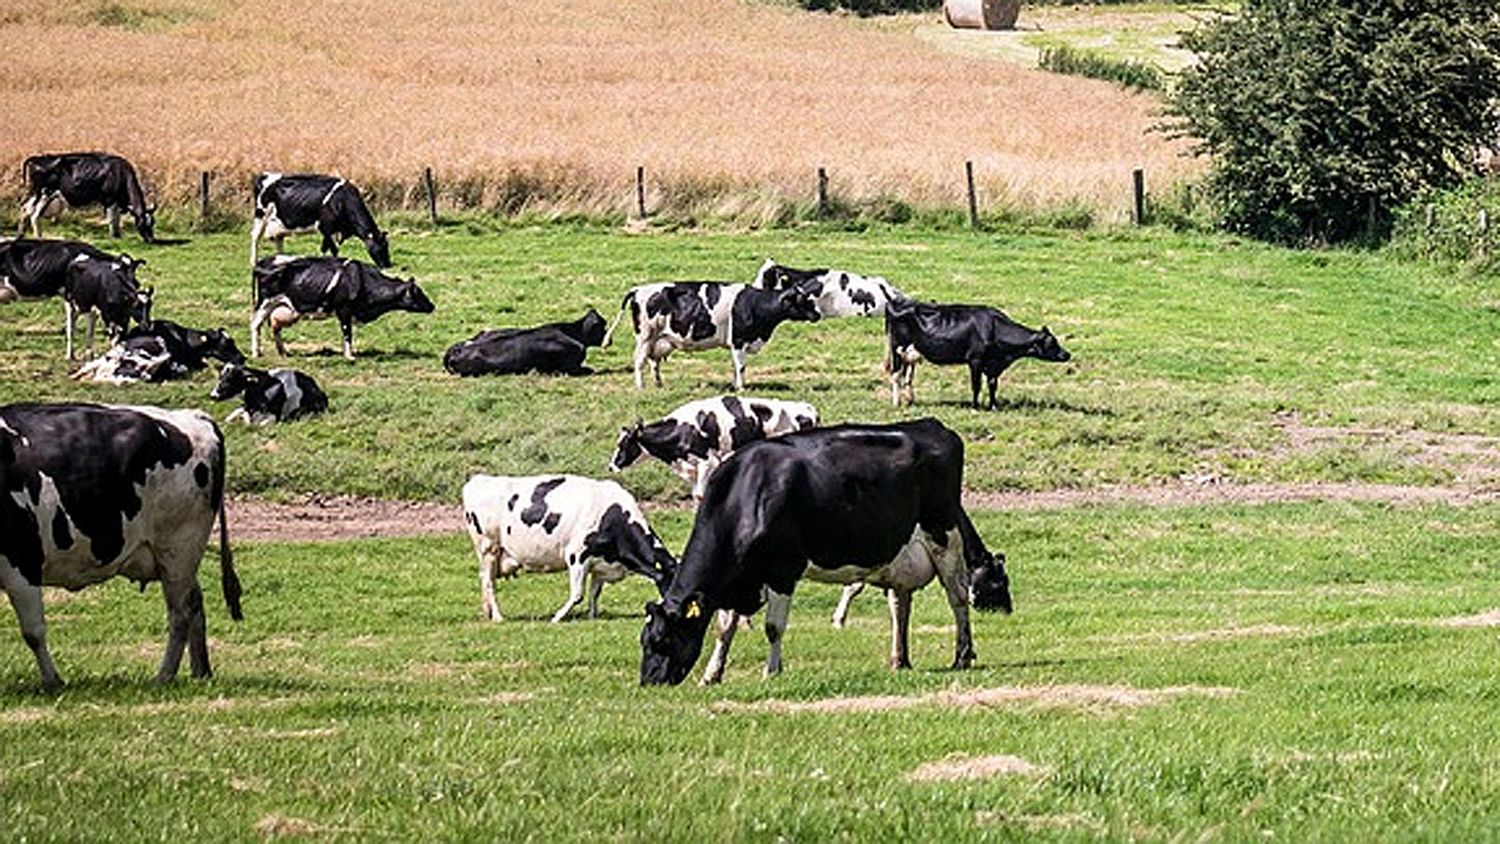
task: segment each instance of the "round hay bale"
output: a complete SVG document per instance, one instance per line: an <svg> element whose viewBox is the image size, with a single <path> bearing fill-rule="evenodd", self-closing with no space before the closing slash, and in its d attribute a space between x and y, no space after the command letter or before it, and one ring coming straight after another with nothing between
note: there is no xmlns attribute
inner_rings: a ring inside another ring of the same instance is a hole
<svg viewBox="0 0 1500 844"><path fill-rule="evenodd" d="M950 27L959 28L994 30L1014 29L1021 6L1021 0L944 0L944 16Z"/></svg>

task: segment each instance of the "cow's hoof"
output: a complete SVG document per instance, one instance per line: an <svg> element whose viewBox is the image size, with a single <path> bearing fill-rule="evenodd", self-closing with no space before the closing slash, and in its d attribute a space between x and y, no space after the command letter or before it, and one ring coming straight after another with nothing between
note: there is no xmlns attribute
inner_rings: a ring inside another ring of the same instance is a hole
<svg viewBox="0 0 1500 844"><path fill-rule="evenodd" d="M910 670L912 666L908 658L892 658L890 661L890 668L895 671L906 670Z"/></svg>

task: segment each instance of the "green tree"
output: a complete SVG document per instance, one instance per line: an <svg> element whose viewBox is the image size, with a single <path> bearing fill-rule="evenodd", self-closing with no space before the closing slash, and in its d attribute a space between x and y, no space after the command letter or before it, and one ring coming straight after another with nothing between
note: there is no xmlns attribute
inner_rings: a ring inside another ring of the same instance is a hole
<svg viewBox="0 0 1500 844"><path fill-rule="evenodd" d="M1213 19L1184 37L1184 44L1198 54L1201 63L1185 71L1169 98L1172 131L1197 140L1195 152L1212 156L1209 185L1227 228L1263 239L1295 243L1338 242L1387 234L1394 210L1426 189L1455 185L1472 172L1471 163L1480 144L1494 140L1500 120L1500 3L1495 0L1247 0L1237 13Z"/></svg>

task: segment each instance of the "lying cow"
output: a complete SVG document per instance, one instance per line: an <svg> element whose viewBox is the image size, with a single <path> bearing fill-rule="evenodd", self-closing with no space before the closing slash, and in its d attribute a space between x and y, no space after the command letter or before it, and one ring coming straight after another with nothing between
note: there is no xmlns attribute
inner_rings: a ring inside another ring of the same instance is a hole
<svg viewBox="0 0 1500 844"><path fill-rule="evenodd" d="M660 420L647 424L637 421L634 426L623 428L608 467L610 471L618 472L633 464L645 454L667 463L671 471L690 485L695 503L701 499L708 477L730 452L748 443L789 432L815 427L819 420L818 411L810 403L732 396L722 396L685 403Z"/></svg>
<svg viewBox="0 0 1500 844"><path fill-rule="evenodd" d="M357 188L342 178L310 174L285 175L267 172L258 176L253 182L254 206L250 254L252 268L257 265L259 241L263 238L271 238L279 254L283 249L284 239L288 234L315 231L322 236L321 251L336 258L343 239L351 236L362 240L370 257L377 267L388 269L391 265L387 236L380 230Z"/></svg>
<svg viewBox="0 0 1500 844"><path fill-rule="evenodd" d="M771 648L766 670L768 676L781 670L780 647L796 582L802 577L836 583L869 582L892 590L892 667L909 668L908 634L911 593L936 577L943 585L956 622L955 670L968 667L975 658L969 616L970 600L981 609L1011 610L1009 587L1003 561L988 553L960 503L964 445L957 435L932 418L883 426L844 425L791 433L747 445L730 456L710 478L678 571L660 602L649 603L642 637L641 684L681 683L698 658L711 614L722 609L747 616L766 603L765 629ZM721 616L720 639L703 678L706 683L720 680L735 626L729 613Z"/></svg>
<svg viewBox="0 0 1500 844"><path fill-rule="evenodd" d="M628 308L635 332L634 373L637 390L643 387L643 367L649 359L656 384L661 387L660 364L675 350L693 351L714 348L729 348L733 359L735 391L742 389L745 357L761 350L779 324L787 320L816 322L820 317L816 304L807 292L796 287L780 291L768 291L742 284L714 282L664 282L633 287L623 298L620 312L603 343L609 345L612 333Z"/></svg>
<svg viewBox="0 0 1500 844"><path fill-rule="evenodd" d="M33 238L40 238L39 219L55 203L62 201L73 208L99 204L105 207L111 237L120 238L120 212L129 212L142 241L154 243L154 205L148 205L133 166L125 159L116 155L90 152L31 156L23 162L23 174L28 194L22 206L22 219L16 233L22 234L29 220Z"/></svg>
<svg viewBox="0 0 1500 844"><path fill-rule="evenodd" d="M551 619L561 622L583 598L586 577L589 581L589 618L597 617L598 597L604 583L618 581L631 571L651 579L661 593L675 572L675 560L652 530L634 498L616 483L573 476L504 477L479 474L472 477L462 490L466 521L477 554L484 615L493 622L502 620L494 592L494 577L510 577L522 570L536 572L569 571L570 597Z"/></svg>
<svg viewBox="0 0 1500 844"><path fill-rule="evenodd" d="M536 372L546 374L587 375L593 372L583 364L588 348L602 345L606 332L606 321L595 309L590 308L582 318L569 322L559 322L528 329L501 329L481 332L470 339L451 346L444 355L443 362L446 371L461 376Z"/></svg>
<svg viewBox="0 0 1500 844"><path fill-rule="evenodd" d="M284 422L325 412L328 406L328 397L312 377L301 372L285 369L262 370L239 364L229 363L222 368L219 381L210 394L211 400L222 401L243 394L243 406L230 413L225 420L226 424L239 419L253 425L264 425L276 422Z"/></svg>
<svg viewBox="0 0 1500 844"><path fill-rule="evenodd" d="M92 353L96 321L103 319L112 343L128 329L132 319L142 323L149 317L152 290L140 288L135 273L145 262L126 255L110 255L82 242L55 240L17 239L0 243L0 303L41 299L62 295L67 357L72 360L75 354L73 337L78 315L88 315L87 348Z"/></svg>
<svg viewBox="0 0 1500 844"><path fill-rule="evenodd" d="M189 328L169 320L149 320L130 330L102 356L85 364L71 376L75 379L117 384L167 381L205 369L209 357L228 364L241 364L246 360L224 328L207 331Z"/></svg>
<svg viewBox="0 0 1500 844"><path fill-rule="evenodd" d="M905 300L905 296L881 277L867 277L835 269L799 270L777 264L768 258L756 274L755 286L769 290L781 290L800 286L816 299L819 312L825 318L883 315L888 303L893 300Z"/></svg>
<svg viewBox="0 0 1500 844"><path fill-rule="evenodd" d="M921 303L907 300L889 304L885 318L888 343L885 368L891 379L893 405L899 407L901 388L904 381L908 405L914 403L914 375L916 363L923 358L935 364L967 364L970 372L973 408L978 410L981 374L987 379L990 410L998 409L995 393L998 377L1017 360L1028 357L1051 362L1067 362L1071 356L1045 326L1039 331L1026 328L993 307Z"/></svg>
<svg viewBox="0 0 1500 844"><path fill-rule="evenodd" d="M225 452L221 433L208 416L198 411L173 411L150 407L16 404L0 406L0 580L18 616L22 636L33 651L45 689L63 685L47 646L41 586L57 586L75 590L121 575L143 584L160 580L168 612L169 637L157 680L174 679L186 646L194 677L210 677L203 600L196 574L216 517L219 521L219 554L223 594L232 618L241 620L240 589L229 548L224 513Z"/></svg>
<svg viewBox="0 0 1500 844"><path fill-rule="evenodd" d="M386 276L373 267L354 260L329 257L309 257L293 258L275 256L256 263L257 308L250 325L252 357L260 357L260 329L269 320L278 353L287 355L280 331L304 318L319 319L335 315L341 326L344 358L354 360L352 329L354 323L367 323L390 311L401 310L425 314L434 312L434 306L412 278L404 281Z"/></svg>

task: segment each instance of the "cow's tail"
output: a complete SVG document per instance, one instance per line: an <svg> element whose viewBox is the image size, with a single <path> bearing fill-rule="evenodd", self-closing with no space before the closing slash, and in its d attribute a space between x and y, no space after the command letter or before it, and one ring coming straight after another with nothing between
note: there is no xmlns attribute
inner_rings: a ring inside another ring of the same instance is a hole
<svg viewBox="0 0 1500 844"><path fill-rule="evenodd" d="M601 345L606 348L611 345L613 336L627 309L631 304L637 289L631 288L622 299L619 312L609 326Z"/></svg>
<svg viewBox="0 0 1500 844"><path fill-rule="evenodd" d="M228 536L225 485L227 466L227 451L222 433L215 424L214 431L218 439L219 450L219 461L213 482L213 502L216 506L219 525L219 553L221 573L221 587L231 618L236 621L244 620L241 604L242 587L233 564L233 558Z"/></svg>

